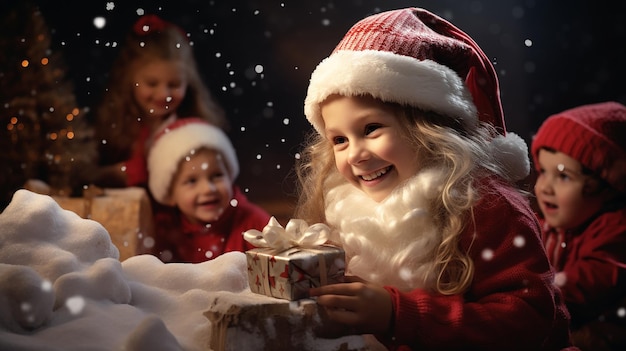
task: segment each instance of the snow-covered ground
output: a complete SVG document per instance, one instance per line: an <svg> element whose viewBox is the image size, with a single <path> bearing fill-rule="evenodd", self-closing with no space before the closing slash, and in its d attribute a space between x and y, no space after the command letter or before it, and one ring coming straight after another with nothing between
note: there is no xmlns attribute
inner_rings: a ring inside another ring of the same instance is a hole
<svg viewBox="0 0 626 351"><path fill-rule="evenodd" d="M228 253L213 260L198 264L164 264L153 256L144 255L132 257L122 262L118 261L118 250L111 242L107 231L97 222L80 218L75 213L61 209L51 197L19 189L15 194L12 201L0 216L0 350L207 350L210 324L204 314L212 292L221 291L239 292L248 290L245 255L241 253Z"/></svg>
<svg viewBox="0 0 626 351"><path fill-rule="evenodd" d="M0 215L0 350L23 351L156 351L165 350L206 351L210 349L211 323L205 314L218 299L228 295L231 302L244 301L262 304L271 302L275 304L276 299L252 293L249 287L245 254L240 252L226 253L212 260L197 264L169 263L165 264L152 255L133 256L120 263L118 250L112 243L106 229L96 221L81 218L73 212L62 209L51 197L22 189L16 192L11 202ZM360 338L318 339L307 333L304 337L309 350L336 350L346 343L351 350L364 347ZM240 334L244 340L237 340L237 349L262 350L263 337L248 331ZM265 319L265 324L274 322Z"/></svg>

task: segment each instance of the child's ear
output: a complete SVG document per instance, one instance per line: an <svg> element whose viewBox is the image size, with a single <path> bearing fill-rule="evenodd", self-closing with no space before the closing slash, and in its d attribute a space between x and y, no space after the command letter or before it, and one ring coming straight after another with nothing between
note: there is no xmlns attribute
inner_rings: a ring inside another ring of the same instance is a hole
<svg viewBox="0 0 626 351"><path fill-rule="evenodd" d="M605 192L605 187L600 180L594 177L590 176L585 179L582 191L584 196L597 196L601 195L602 192Z"/></svg>
<svg viewBox="0 0 626 351"><path fill-rule="evenodd" d="M602 202L608 202L612 200L616 197L616 191L609 186L606 182L598 178L594 177L589 177L585 182L583 189L583 194L587 196L598 196L603 198Z"/></svg>
<svg viewBox="0 0 626 351"><path fill-rule="evenodd" d="M608 203L614 201L614 200L619 198L620 194L612 188L608 186L603 186L600 191L600 196L602 196L603 200L604 203Z"/></svg>

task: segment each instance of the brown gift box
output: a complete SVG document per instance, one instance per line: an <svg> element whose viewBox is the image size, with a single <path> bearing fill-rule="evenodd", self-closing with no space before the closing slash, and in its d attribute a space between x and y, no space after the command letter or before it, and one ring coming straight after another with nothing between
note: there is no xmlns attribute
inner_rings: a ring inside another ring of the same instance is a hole
<svg viewBox="0 0 626 351"><path fill-rule="evenodd" d="M150 201L145 189L137 187L115 189L102 189L101 194L95 194L87 192L81 197L52 196L55 201L64 209L77 213L80 217L94 220L102 224L109 233L112 242L118 249L120 253L120 261L135 255L146 252L143 243L145 238L153 238L153 219Z"/></svg>
<svg viewBox="0 0 626 351"><path fill-rule="evenodd" d="M268 296L292 301L307 298L309 288L342 282L345 269L345 253L343 249L329 245L320 245L312 248L294 247L280 251L273 248L257 248L246 251L249 284L252 292Z"/></svg>

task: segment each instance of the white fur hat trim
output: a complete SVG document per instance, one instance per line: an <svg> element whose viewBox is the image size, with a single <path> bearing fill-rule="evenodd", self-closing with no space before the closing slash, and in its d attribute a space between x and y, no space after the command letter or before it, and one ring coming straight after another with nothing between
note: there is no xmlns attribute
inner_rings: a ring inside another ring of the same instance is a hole
<svg viewBox="0 0 626 351"><path fill-rule="evenodd" d="M304 107L306 117L318 132L325 135L320 110L320 103L333 94L339 94L347 96L369 95L387 102L393 102L418 107L427 111L432 111L472 123L478 120L476 107L473 102L471 94L456 72L446 66L431 60L420 60L386 51L370 50L356 51L342 50L334 53L322 61L312 73Z"/></svg>
<svg viewBox="0 0 626 351"><path fill-rule="evenodd" d="M163 134L157 137L149 153L148 160L149 188L156 201L165 204L168 200L168 194L173 176L177 173L179 162L193 150L203 147L219 151L224 159L230 175L233 180L239 175L239 166L235 150L226 134L220 129L207 123L192 122L166 128Z"/></svg>

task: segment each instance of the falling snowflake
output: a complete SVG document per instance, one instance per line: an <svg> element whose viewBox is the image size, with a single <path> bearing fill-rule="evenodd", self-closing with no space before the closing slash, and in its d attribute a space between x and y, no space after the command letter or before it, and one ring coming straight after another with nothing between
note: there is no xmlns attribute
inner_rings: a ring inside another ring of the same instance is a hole
<svg viewBox="0 0 626 351"><path fill-rule="evenodd" d="M94 18L93 23L95 27L95 28L100 29L104 28L104 27L106 24L106 19L103 17L99 16Z"/></svg>
<svg viewBox="0 0 626 351"><path fill-rule="evenodd" d="M71 314L76 315L80 313L81 313L85 306L85 301L83 297L79 296L74 296L67 299L65 304L68 308Z"/></svg>
<svg viewBox="0 0 626 351"><path fill-rule="evenodd" d="M44 291L48 292L52 290L52 284L49 280L45 280L42 282L41 289Z"/></svg>
<svg viewBox="0 0 626 351"><path fill-rule="evenodd" d="M493 258L494 254L493 250L489 249L486 249L482 251L482 257L485 261L489 261Z"/></svg>
<svg viewBox="0 0 626 351"><path fill-rule="evenodd" d="M146 248L151 248L155 245L155 241L154 238L150 237L146 237L143 241L143 246Z"/></svg>
<svg viewBox="0 0 626 351"><path fill-rule="evenodd" d="M105 8L106 10L111 11L115 8L115 6L114 2L107 2Z"/></svg>

